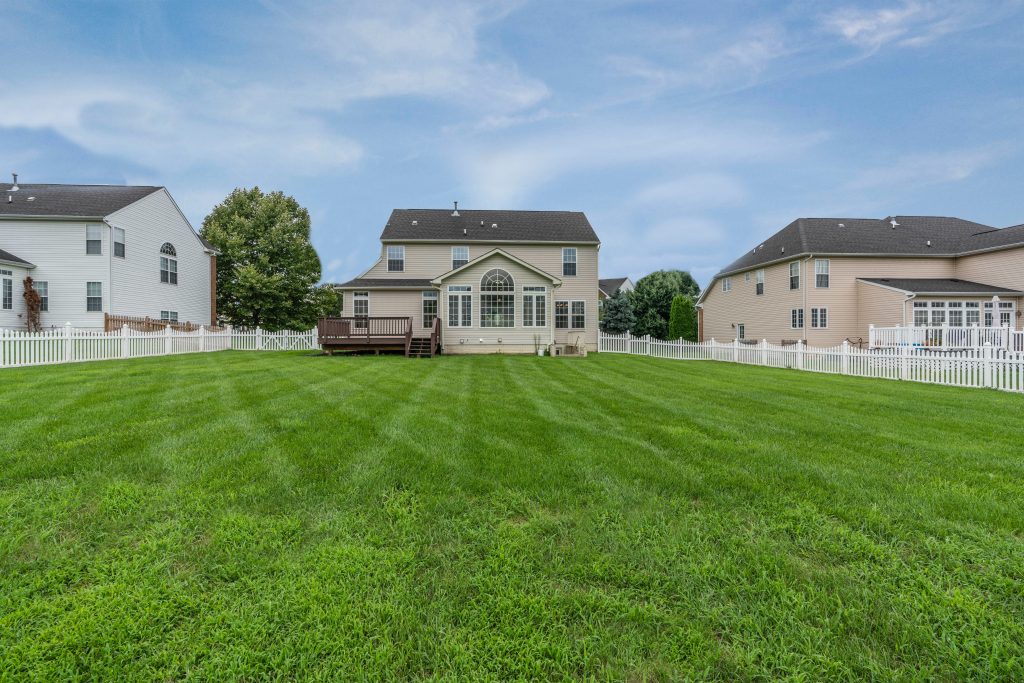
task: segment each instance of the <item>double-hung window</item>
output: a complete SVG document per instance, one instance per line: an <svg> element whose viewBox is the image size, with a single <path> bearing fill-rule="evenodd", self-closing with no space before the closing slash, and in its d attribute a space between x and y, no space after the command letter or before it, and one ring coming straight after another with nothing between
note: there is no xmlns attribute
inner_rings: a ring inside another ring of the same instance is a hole
<svg viewBox="0 0 1024 683"><path fill-rule="evenodd" d="M829 288L830 284L829 280L830 274L830 263L829 259L815 259L815 288Z"/></svg>
<svg viewBox="0 0 1024 683"><path fill-rule="evenodd" d="M368 325L367 320L369 313L369 291L353 291L353 316L356 318L354 326L359 329L366 329Z"/></svg>
<svg viewBox="0 0 1024 683"><path fill-rule="evenodd" d="M566 247L562 249L562 276L573 276L577 275L577 249L574 247Z"/></svg>
<svg viewBox="0 0 1024 683"><path fill-rule="evenodd" d="M13 278L12 280L13 271L3 269L5 270L0 270L0 275L4 276L0 285L2 285L2 310L13 310Z"/></svg>
<svg viewBox="0 0 1024 683"><path fill-rule="evenodd" d="M177 311L161 310L161 320L169 322L178 322L179 320Z"/></svg>
<svg viewBox="0 0 1024 683"><path fill-rule="evenodd" d="M811 328L827 328L828 324L828 313L827 308L811 308Z"/></svg>
<svg viewBox="0 0 1024 683"><path fill-rule="evenodd" d="M555 301L555 325L556 329L569 329L569 301Z"/></svg>
<svg viewBox="0 0 1024 683"><path fill-rule="evenodd" d="M524 327L546 327L546 287L542 286L523 286L523 303L522 307L523 315L523 321L522 323Z"/></svg>
<svg viewBox="0 0 1024 683"><path fill-rule="evenodd" d="M438 314L438 292L434 290L422 291L422 326L425 328L432 328L435 320Z"/></svg>
<svg viewBox="0 0 1024 683"><path fill-rule="evenodd" d="M756 283L755 285L756 295L764 295L764 269L760 269L756 271Z"/></svg>
<svg viewBox="0 0 1024 683"><path fill-rule="evenodd" d="M514 328L514 281L509 273L501 269L491 269L481 278L480 311L480 328Z"/></svg>
<svg viewBox="0 0 1024 683"><path fill-rule="evenodd" d="M913 304L913 324L917 327L926 327L928 324L928 302L916 301Z"/></svg>
<svg viewBox="0 0 1024 683"><path fill-rule="evenodd" d="M741 340L745 338L745 324L741 323L736 325L737 335L737 339Z"/></svg>
<svg viewBox="0 0 1024 683"><path fill-rule="evenodd" d="M102 241L103 225L99 224L87 224L86 229L86 254L91 255L102 255Z"/></svg>
<svg viewBox="0 0 1024 683"><path fill-rule="evenodd" d="M946 321L945 301L932 301L930 304L930 322L931 326L943 326Z"/></svg>
<svg viewBox="0 0 1024 683"><path fill-rule="evenodd" d="M963 327L964 323L964 310L962 301L951 301L947 303L948 317L948 325L955 327Z"/></svg>
<svg viewBox="0 0 1024 683"><path fill-rule="evenodd" d="M452 270L459 268L467 264L469 260L469 246L453 246L451 249L451 264Z"/></svg>
<svg viewBox="0 0 1024 683"><path fill-rule="evenodd" d="M113 245L113 256L118 257L125 258L125 233L124 229L115 227L113 230L113 236L114 240Z"/></svg>
<svg viewBox="0 0 1024 683"><path fill-rule="evenodd" d="M968 326L978 326L980 323L980 307L978 302L965 302L965 324Z"/></svg>
<svg viewBox="0 0 1024 683"><path fill-rule="evenodd" d="M404 246L387 246L387 268L388 272L404 272L404 253Z"/></svg>
<svg viewBox="0 0 1024 683"><path fill-rule="evenodd" d="M48 311L48 281L33 281L33 288L39 296L40 302L40 311Z"/></svg>
<svg viewBox="0 0 1024 683"><path fill-rule="evenodd" d="M103 310L102 297L102 282L87 282L87 305L86 310L89 312L100 312Z"/></svg>
<svg viewBox="0 0 1024 683"><path fill-rule="evenodd" d="M582 329L586 327L585 301L571 301L571 327L574 329Z"/></svg>
<svg viewBox="0 0 1024 683"><path fill-rule="evenodd" d="M727 277L722 279L722 291L727 292L731 291L731 278Z"/></svg>
<svg viewBox="0 0 1024 683"><path fill-rule="evenodd" d="M164 243L160 249L160 282L174 285L178 284L178 279L176 253L175 247L169 243Z"/></svg>
<svg viewBox="0 0 1024 683"><path fill-rule="evenodd" d="M448 327L472 327L472 303L471 286L467 285L450 285L448 288Z"/></svg>
<svg viewBox="0 0 1024 683"><path fill-rule="evenodd" d="M800 262L791 262L789 266L790 282L790 290L798 290L800 287Z"/></svg>
<svg viewBox="0 0 1024 683"><path fill-rule="evenodd" d="M791 329L803 329L804 325L804 310L801 308L791 309Z"/></svg>

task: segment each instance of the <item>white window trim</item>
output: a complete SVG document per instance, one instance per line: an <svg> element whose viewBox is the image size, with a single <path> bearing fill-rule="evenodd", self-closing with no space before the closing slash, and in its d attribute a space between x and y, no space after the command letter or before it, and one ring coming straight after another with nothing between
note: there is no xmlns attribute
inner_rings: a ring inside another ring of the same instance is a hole
<svg viewBox="0 0 1024 683"><path fill-rule="evenodd" d="M586 300L570 300L569 313L570 317L568 330L583 330L587 329L587 321ZM575 314L573 312L573 304L578 303L583 304L583 325L579 327L573 326Z"/></svg>
<svg viewBox="0 0 1024 683"><path fill-rule="evenodd" d="M765 288L765 274L763 269L758 269L755 273L755 296L763 296Z"/></svg>
<svg viewBox="0 0 1024 683"><path fill-rule="evenodd" d="M552 308L552 324L556 330L567 330L571 329L571 305L570 300L554 300ZM557 322L558 318L558 306L563 303L566 305L566 327L559 327Z"/></svg>
<svg viewBox="0 0 1024 683"><path fill-rule="evenodd" d="M111 250L111 254L113 257L122 259L126 258L126 238L125 231L123 228L115 227L113 229L113 244ZM118 256L116 247L117 243L121 245L124 252L125 253ZM121 240L118 242L117 235L119 231L121 235Z"/></svg>
<svg viewBox="0 0 1024 683"><path fill-rule="evenodd" d="M522 327L541 328L547 327L548 314L547 295L547 286L542 286L526 285L522 287L523 292L522 297ZM544 323L536 324L538 316L536 304L538 299L544 300ZM531 304L532 317L528 320L525 314L526 299L532 299Z"/></svg>
<svg viewBox="0 0 1024 683"><path fill-rule="evenodd" d="M737 335L737 339L745 339L745 323L737 323L736 325Z"/></svg>
<svg viewBox="0 0 1024 683"><path fill-rule="evenodd" d="M86 243L85 254L89 256L102 256L103 254L102 246L103 240L103 225L91 223L86 225ZM91 241L99 241L99 251L95 253L89 253L88 248L88 243ZM90 229L94 228L98 231L99 237L98 239L94 238L90 238Z"/></svg>
<svg viewBox="0 0 1024 683"><path fill-rule="evenodd" d="M387 245L385 248L385 256L387 272L405 272L405 249L404 245ZM401 261L401 269L391 269L391 263L392 260ZM392 258L391 253L392 248L400 251L401 257L399 258Z"/></svg>
<svg viewBox="0 0 1024 683"><path fill-rule="evenodd" d="M830 275L830 259L815 259L815 289L825 289L830 288L830 284L831 280ZM828 279L828 284L821 286L818 283L818 275L825 275ZM824 264L824 272L819 271L819 264Z"/></svg>
<svg viewBox="0 0 1024 683"><path fill-rule="evenodd" d="M791 311L791 329L805 329L806 323L803 310L802 308L793 308ZM799 325L795 324L799 321Z"/></svg>
<svg viewBox="0 0 1024 683"><path fill-rule="evenodd" d="M578 251L576 247L562 247L562 277L575 277L579 275L578 256ZM570 275L565 274L565 267L567 263L572 263L574 267L574 273ZM572 256L571 261L567 259L567 255L571 252Z"/></svg>
<svg viewBox="0 0 1024 683"><path fill-rule="evenodd" d="M370 299L370 295L369 291L353 291L353 300L352 305L353 317L364 317L363 315L356 314L356 301L365 300L367 303L367 310L365 317L370 317L371 313L370 306L371 306Z"/></svg>
<svg viewBox="0 0 1024 683"><path fill-rule="evenodd" d="M440 313L440 298L439 293L435 290L426 290L421 292L421 325L422 329L430 329L434 326L432 321L429 325L426 322L426 316L424 307L426 302L431 300L435 302L435 317L439 317Z"/></svg>
<svg viewBox="0 0 1024 683"><path fill-rule="evenodd" d="M103 281L86 281L86 302L85 311L88 313L94 313L103 312L104 306ZM90 310L88 305L91 298L100 298L100 306L99 310ZM100 285L99 289L100 293L98 296L93 296L89 294L89 284L95 283Z"/></svg>
<svg viewBox="0 0 1024 683"><path fill-rule="evenodd" d="M798 291L801 287L800 261L795 261L790 263L789 273L790 271L790 291ZM796 278L796 287L793 286L793 278ZM796 271L794 275L794 270Z"/></svg>
<svg viewBox="0 0 1024 683"><path fill-rule="evenodd" d="M468 264L470 257L469 255L470 251L468 246L459 245L451 247L451 269L454 270ZM465 262L457 266L455 263L456 259L455 252L456 249L465 249L466 257Z"/></svg>
<svg viewBox="0 0 1024 683"><path fill-rule="evenodd" d="M446 306L444 320L447 327L464 329L472 327L472 314L473 304L472 287L469 285L449 285L447 289ZM458 311L457 318L457 324L452 325L450 318L450 302L452 298L456 298ZM464 315L464 307L465 299L469 299L470 315L470 325L463 325Z"/></svg>
<svg viewBox="0 0 1024 683"><path fill-rule="evenodd" d="M811 307L811 329L828 329L829 315L829 311L827 307ZM821 325L821 312L824 312L825 316L825 325ZM814 323L817 319L817 324Z"/></svg>
<svg viewBox="0 0 1024 683"><path fill-rule="evenodd" d="M722 293L731 292L731 278L726 277L722 279Z"/></svg>

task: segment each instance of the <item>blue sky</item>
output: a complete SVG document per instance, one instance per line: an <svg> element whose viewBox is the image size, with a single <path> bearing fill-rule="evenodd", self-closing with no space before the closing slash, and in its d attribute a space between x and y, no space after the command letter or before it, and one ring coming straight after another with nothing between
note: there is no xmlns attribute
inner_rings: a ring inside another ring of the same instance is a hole
<svg viewBox="0 0 1024 683"><path fill-rule="evenodd" d="M5 67L0 71L0 160L26 182L162 184L168 187L197 229L210 208L238 185L284 190L309 208L326 280L339 281L357 275L376 258L379 232L393 207L447 207L585 210L602 239L601 276L639 276L659 268L688 268L702 283L741 252L798 216L882 217L901 214L953 215L1000 227L1024 222L1024 7L1018 2L894 0L867 3L763 2L737 3L629 2L310 2L17 2L1 2Z"/></svg>

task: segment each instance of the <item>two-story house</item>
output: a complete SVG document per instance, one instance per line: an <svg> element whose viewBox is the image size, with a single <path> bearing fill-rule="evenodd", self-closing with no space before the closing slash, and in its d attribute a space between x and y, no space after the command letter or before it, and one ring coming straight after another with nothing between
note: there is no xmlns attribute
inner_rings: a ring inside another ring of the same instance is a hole
<svg viewBox="0 0 1024 683"><path fill-rule="evenodd" d="M13 183L0 186L0 328L25 328L26 318L23 284L30 275L40 296L40 323L44 328L70 324L79 328L104 328L105 314L211 324L216 320L216 250L198 236L165 188L149 186L18 184L16 175Z"/></svg>
<svg viewBox="0 0 1024 683"><path fill-rule="evenodd" d="M411 336L429 338L436 319L443 353L534 353L539 347L555 352L569 346L597 351L598 256L600 241L582 212L550 211L461 210L455 210L417 209L395 209L381 233L380 259L357 278L336 286L343 298L342 308L346 316L368 319L379 318L411 319Z"/></svg>
<svg viewBox="0 0 1024 683"><path fill-rule="evenodd" d="M713 278L698 300L700 338L704 340L765 339L773 343L800 339L813 346L834 346L845 340L867 344L873 328L1004 328L1020 330L1024 297L1024 225L1000 229L952 217L896 216L883 219L800 218L740 256ZM912 333L892 338L916 345L941 338ZM959 332L942 338L966 340L977 337Z"/></svg>

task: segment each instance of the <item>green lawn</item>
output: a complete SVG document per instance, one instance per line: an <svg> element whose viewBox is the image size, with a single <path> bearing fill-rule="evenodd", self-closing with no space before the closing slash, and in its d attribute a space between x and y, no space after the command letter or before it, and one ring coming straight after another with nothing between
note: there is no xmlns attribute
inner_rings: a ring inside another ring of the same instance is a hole
<svg viewBox="0 0 1024 683"><path fill-rule="evenodd" d="M889 678L941 680L1024 679L1024 396L739 366L605 355L584 360L497 356L473 358L317 357L306 353L224 353L0 371L0 679L500 679L724 680Z"/></svg>

